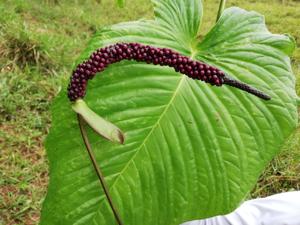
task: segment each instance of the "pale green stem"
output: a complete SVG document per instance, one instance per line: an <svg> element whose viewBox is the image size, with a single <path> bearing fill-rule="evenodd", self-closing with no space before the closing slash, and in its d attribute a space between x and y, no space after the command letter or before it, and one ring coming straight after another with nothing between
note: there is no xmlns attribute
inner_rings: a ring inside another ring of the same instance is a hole
<svg viewBox="0 0 300 225"><path fill-rule="evenodd" d="M220 0L219 8L217 16L217 20L215 21L218 21L222 14L224 10L226 4L226 0Z"/></svg>

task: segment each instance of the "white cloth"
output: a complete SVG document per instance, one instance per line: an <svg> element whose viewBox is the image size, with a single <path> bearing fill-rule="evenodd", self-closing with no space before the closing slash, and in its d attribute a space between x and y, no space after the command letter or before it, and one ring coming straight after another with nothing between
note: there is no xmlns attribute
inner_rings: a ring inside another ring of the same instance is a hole
<svg viewBox="0 0 300 225"><path fill-rule="evenodd" d="M290 192L273 195L265 198L260 198L244 202L241 206L231 213L223 216L218 216L202 220L188 222L181 225L300 225L300 191L293 191L295 192Z"/></svg>

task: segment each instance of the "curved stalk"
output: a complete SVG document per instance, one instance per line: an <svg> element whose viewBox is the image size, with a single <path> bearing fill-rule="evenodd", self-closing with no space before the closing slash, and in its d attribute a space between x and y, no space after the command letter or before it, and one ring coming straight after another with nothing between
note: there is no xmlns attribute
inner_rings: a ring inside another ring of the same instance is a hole
<svg viewBox="0 0 300 225"><path fill-rule="evenodd" d="M113 203L112 199L110 195L109 190L105 181L103 174L98 165L94 154L91 147L86 131L85 126L86 123L82 116L79 114L77 114L77 116L81 133L83 139L89 156L94 168L100 183L108 201L118 225L124 225L122 222L120 217Z"/></svg>
<svg viewBox="0 0 300 225"><path fill-rule="evenodd" d="M217 22L221 16L224 10L226 4L226 0L221 0L219 6L219 8L216 21Z"/></svg>

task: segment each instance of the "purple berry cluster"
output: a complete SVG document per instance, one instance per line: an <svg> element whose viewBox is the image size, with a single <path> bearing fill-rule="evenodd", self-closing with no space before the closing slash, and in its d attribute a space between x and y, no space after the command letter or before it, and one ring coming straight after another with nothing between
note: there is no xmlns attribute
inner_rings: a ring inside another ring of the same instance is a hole
<svg viewBox="0 0 300 225"><path fill-rule="evenodd" d="M91 55L89 59L78 65L72 75L70 83L68 87L68 96L71 101L74 101L85 96L87 83L89 79L92 79L96 73L103 71L108 65L124 60L133 60L150 64L173 67L176 71L186 75L191 78L203 81L220 87L223 83L224 73L218 69L198 61L194 61L187 57L167 48L158 48L137 43L118 43L97 50Z"/></svg>

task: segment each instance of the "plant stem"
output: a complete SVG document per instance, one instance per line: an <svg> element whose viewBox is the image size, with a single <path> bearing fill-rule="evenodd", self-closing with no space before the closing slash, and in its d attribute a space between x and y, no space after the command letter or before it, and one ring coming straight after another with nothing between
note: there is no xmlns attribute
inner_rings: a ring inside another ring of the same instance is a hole
<svg viewBox="0 0 300 225"><path fill-rule="evenodd" d="M226 0L220 0L219 8L216 21L217 22L221 16L224 10L226 2Z"/></svg>
<svg viewBox="0 0 300 225"><path fill-rule="evenodd" d="M91 147L87 134L85 127L85 125L86 123L81 115L77 114L77 118L78 120L81 133L83 139L89 156L94 168L101 185L108 201L118 225L123 225L123 224L117 211L115 206L114 205L104 178L103 174L100 169L98 165L94 154Z"/></svg>

